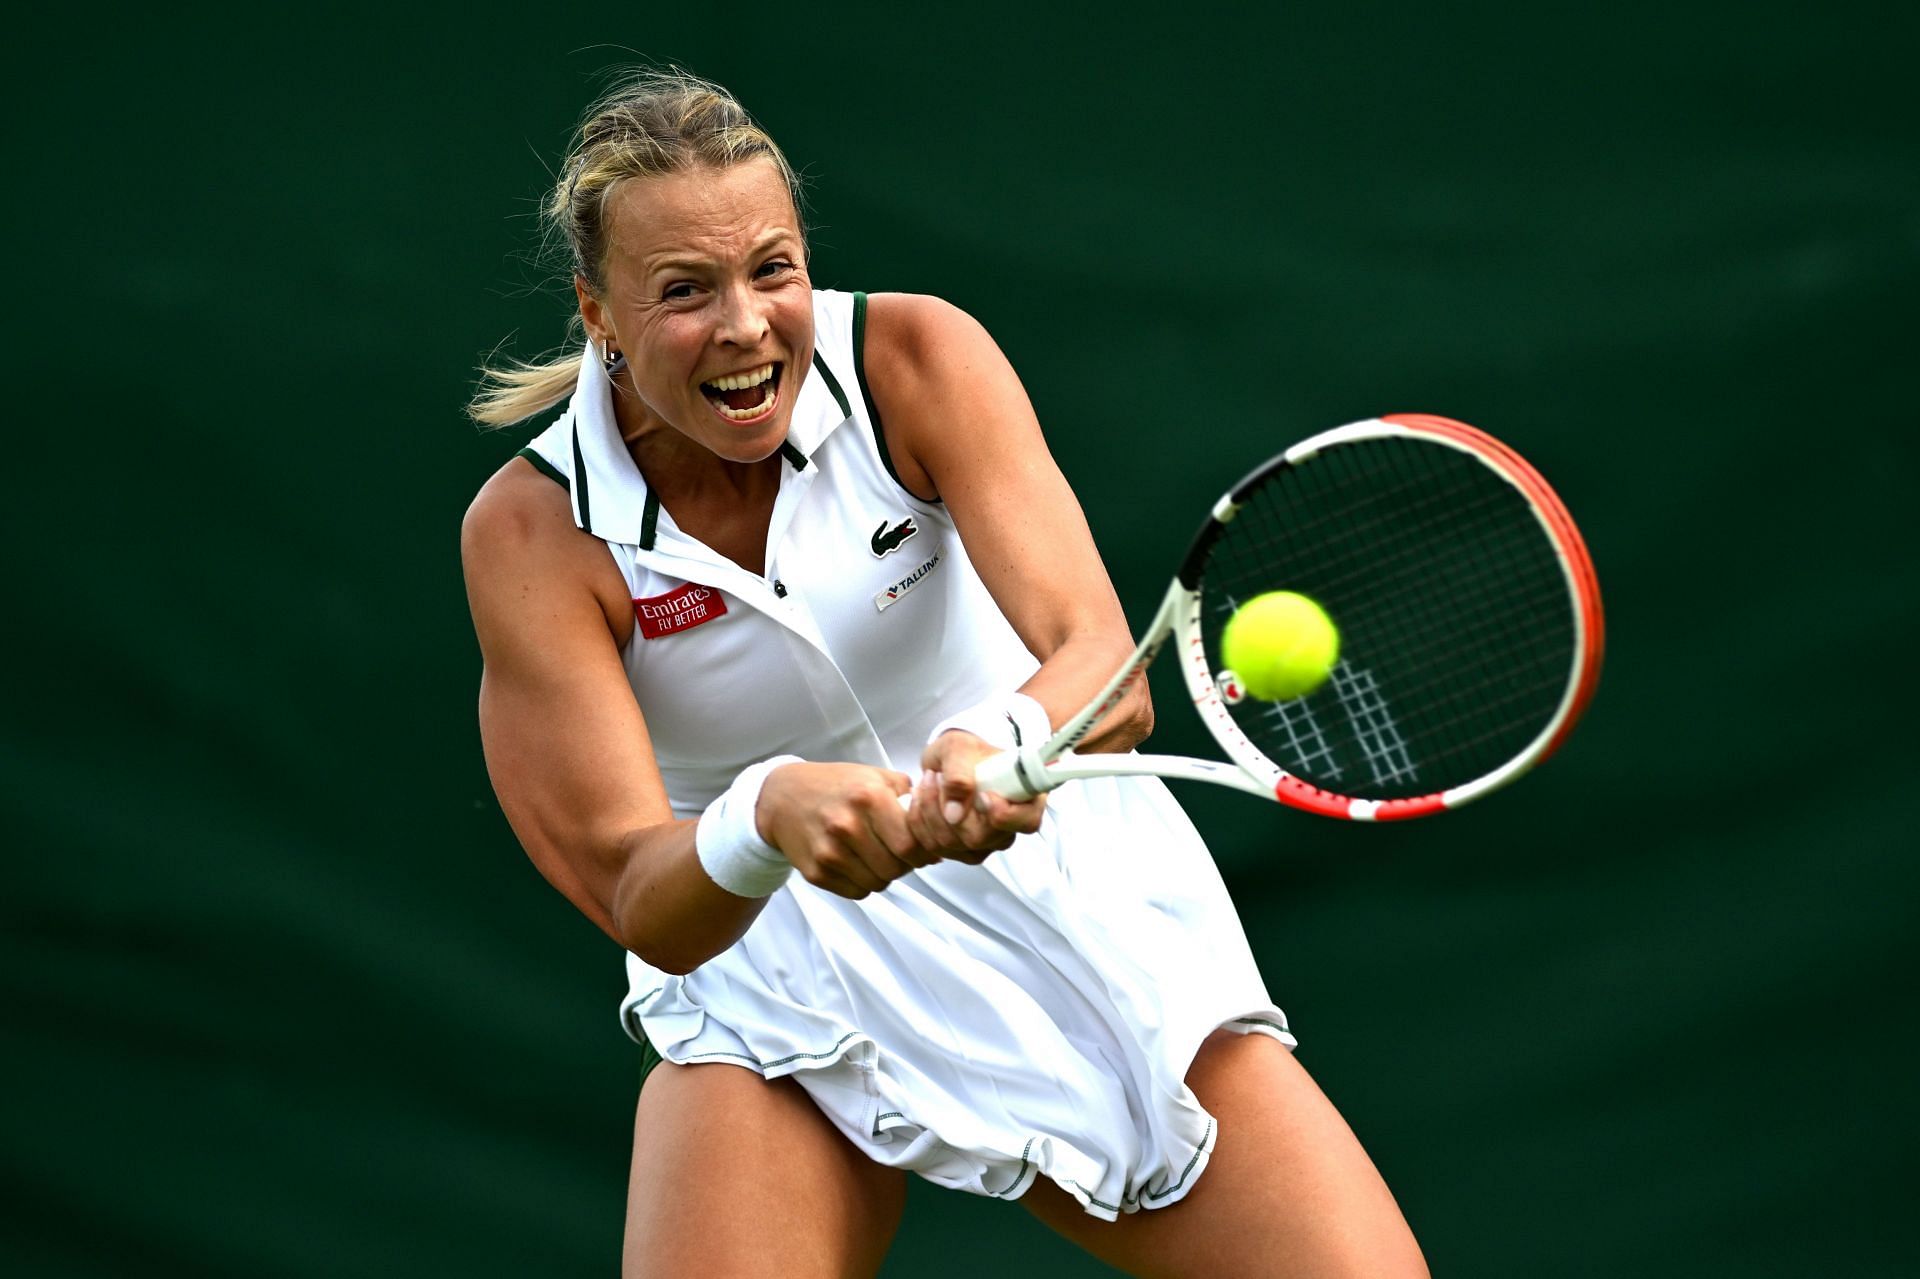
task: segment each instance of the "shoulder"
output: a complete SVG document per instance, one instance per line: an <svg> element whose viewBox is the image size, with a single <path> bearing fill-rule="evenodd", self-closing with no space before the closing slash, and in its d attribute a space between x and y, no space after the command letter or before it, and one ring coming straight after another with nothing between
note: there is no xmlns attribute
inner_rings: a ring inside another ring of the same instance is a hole
<svg viewBox="0 0 1920 1279"><path fill-rule="evenodd" d="M879 293L867 296L864 353L869 375L923 376L942 372L956 360L964 361L978 347L996 349L983 326L964 310L941 298L923 294Z"/></svg>
<svg viewBox="0 0 1920 1279"><path fill-rule="evenodd" d="M461 528L461 556L471 599L477 610L485 600L509 607L513 598L527 598L529 582L576 587L592 592L615 627L628 611L625 584L604 543L575 524L568 488L523 456L515 456L485 482L466 511Z"/></svg>
<svg viewBox="0 0 1920 1279"><path fill-rule="evenodd" d="M556 529L563 521L566 528L578 532L573 523L569 493L563 478L545 472L524 456L515 455L483 484L464 515L461 533L463 556L508 554L555 538Z"/></svg>
<svg viewBox="0 0 1920 1279"><path fill-rule="evenodd" d="M974 317L947 301L926 295L882 294L871 297L866 338L866 385L902 484L916 495L944 497L965 472L989 457L1002 466L1023 452L1044 447L1039 426L1020 380L994 340Z"/></svg>
<svg viewBox="0 0 1920 1279"><path fill-rule="evenodd" d="M856 312L855 330L860 381L887 465L899 485L923 501L943 501L935 470L938 452L958 434L949 428L954 421L968 419L968 381L995 362L1004 368L1005 362L981 325L960 308L940 298L922 294L882 293L866 295L863 320Z"/></svg>
<svg viewBox="0 0 1920 1279"><path fill-rule="evenodd" d="M867 384L880 411L890 426L897 423L917 435L933 436L918 442L937 447L943 442L954 443L953 423L964 420L975 426L974 412L1006 391L1018 389L1018 380L1007 359L983 325L960 307L935 296L908 294L881 294L870 297L865 347Z"/></svg>

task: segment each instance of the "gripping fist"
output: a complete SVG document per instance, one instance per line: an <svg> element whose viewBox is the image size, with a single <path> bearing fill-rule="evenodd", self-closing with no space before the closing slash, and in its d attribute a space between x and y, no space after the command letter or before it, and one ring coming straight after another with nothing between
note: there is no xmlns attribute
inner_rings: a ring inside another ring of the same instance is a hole
<svg viewBox="0 0 1920 1279"><path fill-rule="evenodd" d="M913 802L908 814L908 828L916 842L940 856L975 864L1010 845L1017 835L1037 831L1045 808L1045 796L1018 802L975 788L974 773L977 763L998 749L974 734L955 729L938 735L922 753L923 774L913 793Z"/></svg>

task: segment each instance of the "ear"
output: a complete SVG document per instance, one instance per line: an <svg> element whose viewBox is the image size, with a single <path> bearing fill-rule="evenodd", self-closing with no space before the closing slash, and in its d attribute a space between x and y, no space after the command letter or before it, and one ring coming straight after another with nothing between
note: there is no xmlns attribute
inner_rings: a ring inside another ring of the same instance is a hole
<svg viewBox="0 0 1920 1279"><path fill-rule="evenodd" d="M612 336L607 309L594 292L586 279L576 272L573 281L581 316L589 337L604 350L611 344Z"/></svg>

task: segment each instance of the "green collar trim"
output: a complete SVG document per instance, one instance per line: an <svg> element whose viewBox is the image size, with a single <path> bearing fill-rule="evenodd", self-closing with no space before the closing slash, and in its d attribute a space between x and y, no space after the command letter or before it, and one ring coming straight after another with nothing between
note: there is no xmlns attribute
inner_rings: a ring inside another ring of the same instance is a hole
<svg viewBox="0 0 1920 1279"><path fill-rule="evenodd" d="M816 351L813 358L813 366L822 377L836 402L844 419L852 416L851 404L840 384L821 355ZM856 295L856 307L861 313L864 309L864 295Z"/></svg>
<svg viewBox="0 0 1920 1279"><path fill-rule="evenodd" d="M643 512L641 535L639 545L641 549L650 551L654 549L660 508L660 502L655 492L648 486Z"/></svg>
<svg viewBox="0 0 1920 1279"><path fill-rule="evenodd" d="M854 292L853 297L853 350L856 376L880 460L886 472L900 490L920 501L925 501L906 486L899 476L889 452L884 428L877 408L872 397L864 369L864 355L867 296L864 292Z"/></svg>
<svg viewBox="0 0 1920 1279"><path fill-rule="evenodd" d="M543 456L530 447L522 447L515 455L528 461L540 472L564 488L570 488L567 478Z"/></svg>
<svg viewBox="0 0 1920 1279"><path fill-rule="evenodd" d="M639 548L648 551L655 549L661 504L656 492L648 484L643 509ZM803 471L809 464L809 459L789 442L783 440L779 450L780 454L796 472ZM584 527L585 509L583 504L582 517Z"/></svg>
<svg viewBox="0 0 1920 1279"><path fill-rule="evenodd" d="M572 431L573 471L576 481L574 488L579 525L585 532L592 533L589 502L589 487L587 479L587 468L580 439L579 426L576 421Z"/></svg>

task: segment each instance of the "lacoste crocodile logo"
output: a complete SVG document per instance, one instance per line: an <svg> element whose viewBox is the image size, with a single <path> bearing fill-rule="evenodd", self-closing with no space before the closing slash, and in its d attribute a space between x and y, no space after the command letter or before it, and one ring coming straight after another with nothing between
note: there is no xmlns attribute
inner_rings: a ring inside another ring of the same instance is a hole
<svg viewBox="0 0 1920 1279"><path fill-rule="evenodd" d="M870 544L872 553L875 557L882 557L895 551L905 542L917 534L918 530L911 515L889 529L884 519L872 536Z"/></svg>

